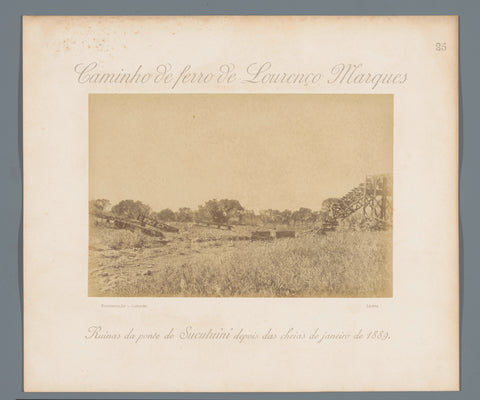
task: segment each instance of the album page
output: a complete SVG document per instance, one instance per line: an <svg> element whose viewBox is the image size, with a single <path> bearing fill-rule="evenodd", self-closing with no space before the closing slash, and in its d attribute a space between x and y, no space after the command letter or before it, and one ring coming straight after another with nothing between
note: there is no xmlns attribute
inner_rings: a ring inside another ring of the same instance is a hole
<svg viewBox="0 0 480 400"><path fill-rule="evenodd" d="M89 392L424 391L459 390L458 115L458 20L456 16L88 16L26 16L23 20L24 296L24 391Z"/></svg>

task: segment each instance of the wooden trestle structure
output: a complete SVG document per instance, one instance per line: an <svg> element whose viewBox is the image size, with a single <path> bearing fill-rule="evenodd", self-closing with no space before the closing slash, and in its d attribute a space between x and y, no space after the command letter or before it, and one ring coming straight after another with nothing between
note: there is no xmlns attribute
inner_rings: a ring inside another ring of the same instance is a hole
<svg viewBox="0 0 480 400"><path fill-rule="evenodd" d="M326 231L335 229L339 221L344 219L363 208L363 215L365 219L376 221L380 227L386 228L392 225L393 221L393 180L391 175L382 174L384 175L368 175L363 183L354 188L341 198L327 199L322 205L322 209L326 215L322 229Z"/></svg>

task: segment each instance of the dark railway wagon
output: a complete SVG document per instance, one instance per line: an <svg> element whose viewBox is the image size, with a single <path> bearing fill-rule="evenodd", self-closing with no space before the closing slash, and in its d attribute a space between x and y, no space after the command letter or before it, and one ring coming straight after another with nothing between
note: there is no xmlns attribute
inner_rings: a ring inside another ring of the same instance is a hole
<svg viewBox="0 0 480 400"><path fill-rule="evenodd" d="M286 238L295 238L295 231L277 231L275 236L277 239Z"/></svg>
<svg viewBox="0 0 480 400"><path fill-rule="evenodd" d="M251 233L251 240L269 240L273 239L272 235L271 235L270 231L256 231Z"/></svg>

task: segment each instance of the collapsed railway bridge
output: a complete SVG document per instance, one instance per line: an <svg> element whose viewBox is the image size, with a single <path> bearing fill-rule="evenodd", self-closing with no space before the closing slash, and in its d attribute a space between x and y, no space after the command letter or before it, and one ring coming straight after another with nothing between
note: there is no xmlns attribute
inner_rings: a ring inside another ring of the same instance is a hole
<svg viewBox="0 0 480 400"><path fill-rule="evenodd" d="M94 218L103 219L110 223L113 223L116 228L121 229L127 229L133 231L137 230L149 236L163 238L164 236L163 232L169 232L178 233L179 229L156 220L145 218L138 220L116 215L112 213L102 212L94 212Z"/></svg>
<svg viewBox="0 0 480 400"><path fill-rule="evenodd" d="M326 199L322 204L322 210L325 216L322 226L322 231L328 231L335 230L339 222L358 212L362 213L364 220L374 224L379 229L385 229L393 225L393 177L389 174L383 174L381 175L367 175L364 182L354 188L341 198L334 198Z"/></svg>

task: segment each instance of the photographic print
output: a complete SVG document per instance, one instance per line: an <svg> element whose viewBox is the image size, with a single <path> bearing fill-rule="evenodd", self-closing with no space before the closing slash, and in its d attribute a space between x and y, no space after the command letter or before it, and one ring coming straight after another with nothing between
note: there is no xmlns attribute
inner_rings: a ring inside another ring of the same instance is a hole
<svg viewBox="0 0 480 400"><path fill-rule="evenodd" d="M393 95L385 94L89 94L89 221L88 294L95 297L390 297L393 293L392 240L393 216Z"/></svg>
<svg viewBox="0 0 480 400"><path fill-rule="evenodd" d="M294 392L459 390L458 213L458 17L452 16L28 16L23 18L23 53L24 273L24 390L32 392Z"/></svg>

